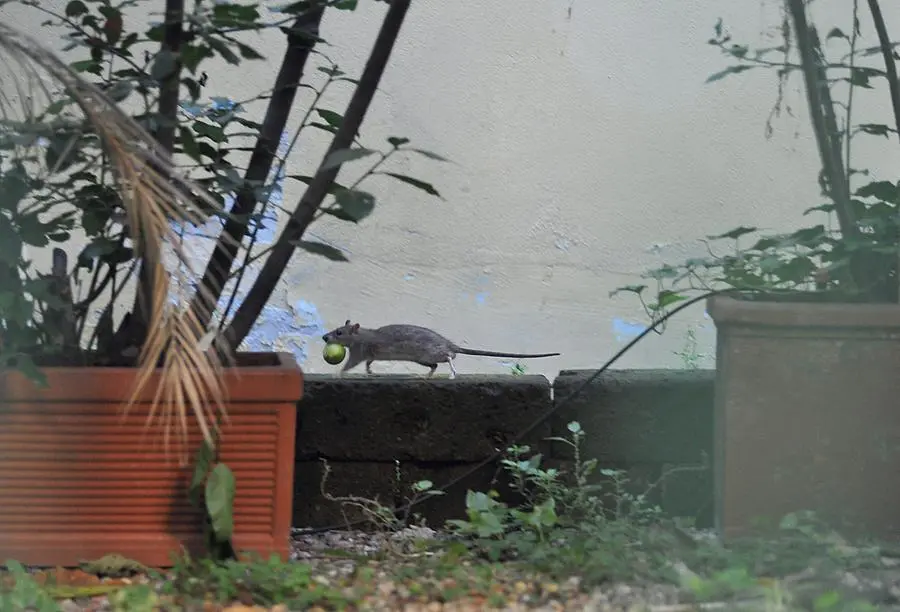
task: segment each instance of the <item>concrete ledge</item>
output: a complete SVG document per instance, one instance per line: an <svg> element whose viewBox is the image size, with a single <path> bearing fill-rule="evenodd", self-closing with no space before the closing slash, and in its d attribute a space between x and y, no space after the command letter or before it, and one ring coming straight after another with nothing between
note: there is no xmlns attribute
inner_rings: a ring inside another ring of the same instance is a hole
<svg viewBox="0 0 900 612"><path fill-rule="evenodd" d="M551 420L553 436L569 437L565 425L576 419L587 433L583 451L589 457L596 457L601 463L695 463L712 456L713 424L714 370L615 370L605 372L576 396L560 407ZM595 370L569 370L561 372L554 382L554 401L560 404L594 374ZM565 445L553 443L553 456L569 458L572 452Z"/></svg>
<svg viewBox="0 0 900 612"><path fill-rule="evenodd" d="M359 512L326 499L320 494L321 458L327 459L333 470L326 488L333 496L350 495L379 499L387 507L406 503L412 483L426 478L441 487L499 449L506 449L515 435L580 386L593 371L562 371L553 384L553 399L549 381L541 376L461 376L456 379L387 375L352 375L342 378L332 375L307 375L305 382L305 396L298 408L297 451L294 522L296 526L324 526L360 518ZM650 502L660 504L669 515L690 517L703 527L712 522L712 471L697 469L698 464L712 459L714 371L620 370L605 373L521 442L544 454L544 465L571 468L571 453L565 445L545 441L551 435L567 437L566 423L577 419L587 433L581 456L599 459L599 468L625 469L638 493L665 472L674 472L653 489ZM416 508L431 526L440 526L448 518L463 518L466 490L498 489L505 500L513 501L503 474L497 483L498 464L486 466L442 496L431 499Z"/></svg>
<svg viewBox="0 0 900 612"><path fill-rule="evenodd" d="M367 461L475 462L485 458L499 448L504 448L522 430L550 408L551 402L550 382L543 376L461 376L454 380L443 378L427 379L421 376L359 375L341 378L331 375L307 375L303 400L299 407L296 454L298 460L320 457L343 460ZM525 442L538 447L551 431L548 423L537 429Z"/></svg>

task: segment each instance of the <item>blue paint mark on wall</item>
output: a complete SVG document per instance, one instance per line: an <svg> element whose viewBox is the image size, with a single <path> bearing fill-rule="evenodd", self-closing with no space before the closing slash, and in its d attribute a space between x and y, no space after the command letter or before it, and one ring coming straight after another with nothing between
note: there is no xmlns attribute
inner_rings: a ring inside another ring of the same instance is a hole
<svg viewBox="0 0 900 612"><path fill-rule="evenodd" d="M632 323L618 318L614 318L612 324L612 330L618 342L625 342L634 338L647 329L647 326L642 324Z"/></svg>
<svg viewBox="0 0 900 612"><path fill-rule="evenodd" d="M263 309L256 325L245 340L245 346L251 351L270 351L274 350L291 352L300 364L304 363L308 356L307 348L310 341L319 339L325 332L324 323L315 305L302 299L289 307L268 303ZM285 168L277 161L269 178L268 204L260 220L251 220L251 231L255 223L260 222L256 235L256 242L263 245L270 244L275 241L278 218L284 195ZM228 98L212 98L209 105L194 105L181 107L191 117L200 117L216 110L230 110L238 114L244 110ZM244 288L251 286L263 262L258 259L248 267L234 301L233 309L239 307L246 295ZM206 236L216 236L224 224L223 219L212 219L201 227L185 227L187 235L197 233ZM279 157L286 155L289 144L288 133L284 132L281 137L278 149ZM227 290L219 302L220 311L224 310L230 299L231 292ZM224 208L230 212L234 202L234 194L225 197Z"/></svg>
<svg viewBox="0 0 900 612"><path fill-rule="evenodd" d="M301 299L289 308L269 304L264 307L258 323L246 338L247 347L251 350L282 351L286 350L292 353L301 365L308 357L308 348L310 341L320 338L325 332L324 323L315 305Z"/></svg>

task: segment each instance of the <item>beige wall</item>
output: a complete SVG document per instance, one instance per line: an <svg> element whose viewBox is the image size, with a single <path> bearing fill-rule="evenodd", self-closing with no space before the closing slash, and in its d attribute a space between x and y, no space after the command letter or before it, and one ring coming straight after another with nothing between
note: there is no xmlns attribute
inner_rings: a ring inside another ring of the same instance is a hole
<svg viewBox="0 0 900 612"><path fill-rule="evenodd" d="M343 265L298 253L255 340L308 353L307 371L333 371L320 358L322 331L350 318L367 327L406 321L435 328L460 344L494 350L563 352L563 357L528 362L528 371L552 375L562 368L596 368L628 338L629 329L647 322L639 303L627 296L607 297L616 286L635 283L646 268L705 253L699 238L744 224L779 230L801 223L803 209L820 203L816 181L818 162L807 121L800 79L793 78L783 95L792 112L774 120L774 133L767 140L763 127L778 94L773 71L753 71L707 85L706 76L727 66L727 60L706 43L719 16L737 41L760 46L778 45L779 0L751 2L703 0L620 2L608 0L499 0L455 3L418 0L412 7L391 64L363 131L363 143L378 147L390 135L410 137L414 144L451 158L451 165L413 157L393 169L433 182L446 199L440 202L397 182L374 181L368 185L381 201L375 214L357 226L336 222L317 223L310 234L345 249L353 263ZM348 72L358 74L384 11L384 4L361 0L357 13L332 12L322 34L336 46L328 51ZM710 353L715 332L699 306L621 360L618 367L678 366L688 325L699 324L700 350ZM244 99L271 84L284 46L277 36L265 36L259 44L270 59L241 69L211 71L210 93ZM818 0L811 8L821 24L849 24L849 2ZM874 140L855 163L880 161L876 168L897 167L896 147ZM302 136L302 154L293 157L287 173L308 173L324 143ZM888 109L885 89L876 96L860 95L857 105L870 121L883 120ZM460 357L457 368L463 372L508 370L499 359ZM20 22L35 25L43 19L20 10L0 9ZM888 25L900 29L900 8L884 4ZM376 364L376 371L423 371L417 366ZM285 202L292 205L302 193L298 184L287 183ZM870 21L862 3L864 35L873 44ZM341 111L347 97L337 96L330 108ZM342 182L359 170L356 164L344 168Z"/></svg>

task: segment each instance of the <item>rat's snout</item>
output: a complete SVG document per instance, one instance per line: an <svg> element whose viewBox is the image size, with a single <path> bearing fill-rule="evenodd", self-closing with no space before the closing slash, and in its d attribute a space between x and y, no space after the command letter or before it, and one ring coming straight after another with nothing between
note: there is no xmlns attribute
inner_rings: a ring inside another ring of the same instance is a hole
<svg viewBox="0 0 900 612"><path fill-rule="evenodd" d="M326 333L326 334L322 336L323 341L327 342L325 343L329 342L329 334Z"/></svg>

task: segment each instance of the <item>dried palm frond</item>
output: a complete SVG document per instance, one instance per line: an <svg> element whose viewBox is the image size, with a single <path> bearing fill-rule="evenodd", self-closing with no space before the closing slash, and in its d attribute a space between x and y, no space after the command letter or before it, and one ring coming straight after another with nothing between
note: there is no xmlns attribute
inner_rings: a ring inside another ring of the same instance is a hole
<svg viewBox="0 0 900 612"><path fill-rule="evenodd" d="M148 336L138 356L137 384L125 407L126 411L135 403L152 381L158 384L147 421L148 425L156 419L164 425L166 445L172 430L179 431L182 441L187 441L188 415L192 414L206 440L213 444L213 431L217 428L216 409L225 417L221 351L206 350L203 340L207 331L192 313L180 303L170 300L172 285L187 286L191 268L172 223L200 224L210 210L221 212L221 206L201 187L175 170L169 154L159 146L148 132L124 112L98 88L83 79L45 47L8 24L0 23L0 55L13 69L15 86L21 105L30 104L32 97L19 81L26 79L29 87L36 85L46 92L41 72L63 87L80 108L101 142L109 160L109 168L120 191L136 255L153 279L152 296L144 296L149 305ZM172 271L166 267L164 253L174 253L177 264Z"/></svg>

